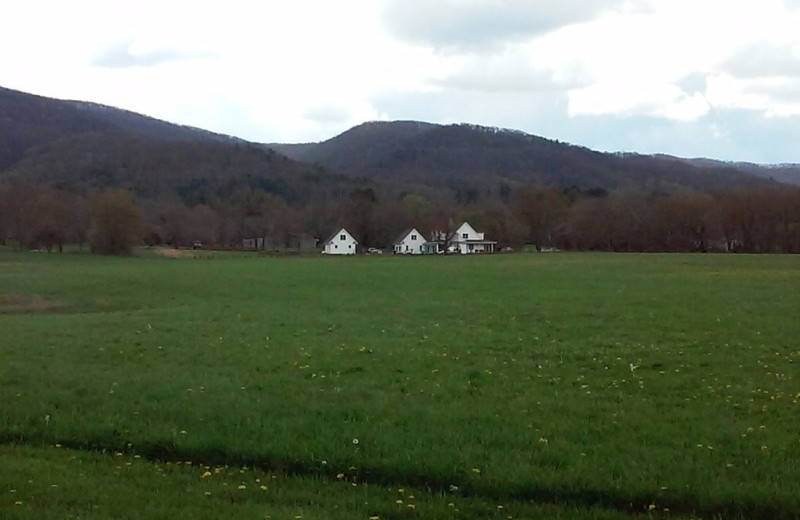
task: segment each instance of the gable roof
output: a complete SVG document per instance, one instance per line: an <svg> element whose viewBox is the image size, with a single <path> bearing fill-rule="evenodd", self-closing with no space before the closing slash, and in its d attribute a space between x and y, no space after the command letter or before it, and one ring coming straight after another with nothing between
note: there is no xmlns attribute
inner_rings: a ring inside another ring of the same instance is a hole
<svg viewBox="0 0 800 520"><path fill-rule="evenodd" d="M415 229L417 228L409 228L405 230L404 230L399 236L393 243L393 245L397 245L401 243L407 236L413 232L417 233L416 234L421 236L421 234Z"/></svg>
<svg viewBox="0 0 800 520"><path fill-rule="evenodd" d="M460 232L464 226L466 226L474 233L478 233L478 231L466 221L464 221L456 228L456 232Z"/></svg>
<svg viewBox="0 0 800 520"><path fill-rule="evenodd" d="M358 244L358 241L344 228L340 228L340 229L331 234L328 239L323 242L323 246L324 245L331 243L337 236L343 232L349 236L351 238L352 238L355 243Z"/></svg>

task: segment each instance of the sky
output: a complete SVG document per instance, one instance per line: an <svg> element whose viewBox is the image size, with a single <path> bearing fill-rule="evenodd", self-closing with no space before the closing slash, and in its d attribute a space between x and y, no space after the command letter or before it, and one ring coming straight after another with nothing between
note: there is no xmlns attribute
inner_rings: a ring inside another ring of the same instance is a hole
<svg viewBox="0 0 800 520"><path fill-rule="evenodd" d="M602 151L667 154L764 163L800 163L800 0L225 0L139 0L135 3L115 0L10 0L4 8L0 45L0 86L55 98L91 101L258 142L308 142L325 140L368 120L415 120L446 124L462 122L517 130Z"/></svg>

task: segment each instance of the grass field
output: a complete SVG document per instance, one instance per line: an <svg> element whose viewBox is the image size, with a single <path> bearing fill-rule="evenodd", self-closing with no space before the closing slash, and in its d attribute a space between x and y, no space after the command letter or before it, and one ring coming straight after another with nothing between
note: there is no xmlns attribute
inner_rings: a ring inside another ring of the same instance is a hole
<svg viewBox="0 0 800 520"><path fill-rule="evenodd" d="M800 518L800 257L788 256L558 254L419 258L271 258L205 253L195 258L104 258L78 254L14 253L0 249L0 517L5 518L375 518L637 518Z"/></svg>

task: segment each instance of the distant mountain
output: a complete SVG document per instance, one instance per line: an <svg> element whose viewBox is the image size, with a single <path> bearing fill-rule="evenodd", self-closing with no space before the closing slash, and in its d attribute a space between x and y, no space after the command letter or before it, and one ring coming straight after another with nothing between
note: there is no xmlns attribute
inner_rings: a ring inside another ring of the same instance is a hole
<svg viewBox="0 0 800 520"><path fill-rule="evenodd" d="M694 165L705 168L734 168L759 177L774 180L782 183L800 185L800 164L787 164L763 165L745 162L726 162L703 158L699 159L678 159Z"/></svg>
<svg viewBox="0 0 800 520"><path fill-rule="evenodd" d="M0 87L0 163L0 171L20 160L28 150L67 137L88 133L111 135L130 134L154 138L158 140L216 142L236 141L243 142L234 138L195 128L172 124L128 111L88 102L57 100L16 91Z"/></svg>
<svg viewBox="0 0 800 520"><path fill-rule="evenodd" d="M390 194L420 191L456 194L460 201L478 200L480 193L505 186L507 192L520 185L547 185L606 190L636 188L654 192L670 192L683 189L711 190L728 187L754 187L771 183L770 178L791 182L798 174L796 167L765 167L669 157L602 153L516 131L472 125L441 125L411 121L364 123L322 143L262 145L192 127L177 125L124 110L88 102L55 100L0 87L0 181L17 179L79 191L89 191L110 187L130 188L142 197L179 197L190 203L228 197L242 187L261 188L291 202L308 200L312 193L326 192L340 200L356 187L368 185Z"/></svg>
<svg viewBox="0 0 800 520"><path fill-rule="evenodd" d="M609 190L633 188L668 192L680 189L710 190L728 187L752 187L766 184L765 180L752 172L732 165L704 165L654 156L602 153L517 131L472 125L440 125L406 121L365 123L324 142L301 144L269 144L272 148L295 159L320 165L353 177L380 178L442 186L478 188L502 182L511 185L530 184L572 186L584 189L599 188Z"/></svg>
<svg viewBox="0 0 800 520"><path fill-rule="evenodd" d="M258 187L279 195L290 201L302 198L310 186L352 183L253 143L191 127L177 125L128 111L87 102L57 100L0 88L0 181L15 179L79 191L116 187L127 188L146 198L179 196L188 202L200 202L229 195L241 187Z"/></svg>

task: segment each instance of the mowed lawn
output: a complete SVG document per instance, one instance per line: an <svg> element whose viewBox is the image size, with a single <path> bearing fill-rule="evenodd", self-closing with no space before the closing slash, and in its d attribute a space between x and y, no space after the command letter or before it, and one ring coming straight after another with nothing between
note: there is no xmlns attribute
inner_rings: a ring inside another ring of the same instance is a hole
<svg viewBox="0 0 800 520"><path fill-rule="evenodd" d="M0 464L9 469L0 476L0 517L36 518L63 510L82 518L114 517L109 509L129 501L131 511L144 500L152 510L140 518L196 516L200 507L213 517L426 518L514 517L610 518L660 515L681 518L800 518L800 258L791 256L551 254L439 257L278 258L211 253L194 258L105 258L76 254L0 252ZM240 481L217 476L256 471ZM63 491L67 483L93 492ZM109 476L132 480L126 487ZM284 483L280 494L269 479Z"/></svg>

